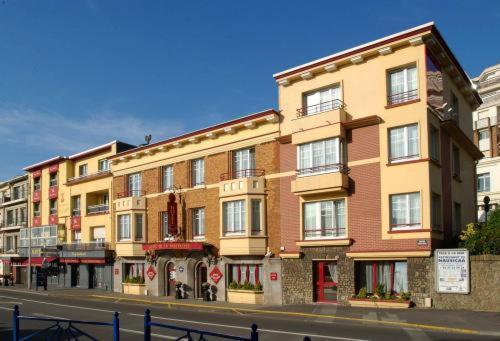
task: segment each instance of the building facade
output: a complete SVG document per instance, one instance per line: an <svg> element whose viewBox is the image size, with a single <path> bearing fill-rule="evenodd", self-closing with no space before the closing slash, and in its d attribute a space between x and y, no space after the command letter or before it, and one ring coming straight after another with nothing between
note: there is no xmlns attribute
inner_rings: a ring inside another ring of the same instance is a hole
<svg viewBox="0 0 500 341"><path fill-rule="evenodd" d="M26 227L28 215L28 175L22 175L13 178L0 184L0 276L13 275L15 283L25 283L26 279L26 274L21 267L13 265L18 263L18 257L19 235L20 229Z"/></svg>
<svg viewBox="0 0 500 341"><path fill-rule="evenodd" d="M430 292L422 292L418 278L422 261L430 258L433 249L449 245L467 223L474 221L474 161L482 157L473 142L471 113L482 103L470 82L432 22L406 31L275 74L279 89L279 108L283 118L280 129L281 174L289 174L286 182L282 181L280 195L281 215L283 303L288 304L318 302L345 302L362 288L373 294L379 284L392 293L411 292L416 303L421 305Z"/></svg>
<svg viewBox="0 0 500 341"><path fill-rule="evenodd" d="M108 158L133 146L117 141L113 142L66 157L61 156L24 168L29 173L31 197L31 214L29 218L29 227L21 231L21 248L23 257L27 257L29 252L29 234L31 231L31 265L35 268L40 267L45 259L50 265L50 284L60 286L112 290L112 272L114 257L112 214L109 203L112 189L112 180ZM26 258L23 263L27 264Z"/></svg>
<svg viewBox="0 0 500 341"><path fill-rule="evenodd" d="M483 100L483 104L473 112L474 132L474 141L485 157L479 161L477 165L477 194L478 216L480 221L484 221L485 218L484 205L483 201L485 196L490 196L490 201L491 209L497 209L500 203L500 63L484 70L478 77L473 80L479 93Z"/></svg>

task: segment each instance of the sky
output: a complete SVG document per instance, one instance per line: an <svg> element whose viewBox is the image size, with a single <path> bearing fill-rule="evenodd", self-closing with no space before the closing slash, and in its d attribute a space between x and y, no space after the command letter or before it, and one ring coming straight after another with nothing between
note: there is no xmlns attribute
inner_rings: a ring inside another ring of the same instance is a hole
<svg viewBox="0 0 500 341"><path fill-rule="evenodd" d="M72 0L0 0L0 181L22 173L22 167L59 155L69 155L116 139L133 144L143 143L145 134L152 134L153 142L269 108L277 108L277 87L272 74L345 49L428 22L434 21L470 78L475 77L485 68L500 62L500 1L467 0L417 1L330 1L262 0L249 1L187 0L182 1Z"/></svg>

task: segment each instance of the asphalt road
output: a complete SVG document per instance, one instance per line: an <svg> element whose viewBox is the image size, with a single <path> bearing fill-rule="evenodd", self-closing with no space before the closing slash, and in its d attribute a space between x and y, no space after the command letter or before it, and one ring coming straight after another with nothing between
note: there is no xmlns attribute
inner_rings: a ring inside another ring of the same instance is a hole
<svg viewBox="0 0 500 341"><path fill-rule="evenodd" d="M396 325L382 325L357 321L331 320L293 316L275 316L257 312L253 313L202 308L177 307L162 305L155 305L147 307L140 303L128 302L118 300L101 300L84 297L51 297L40 295L30 295L20 292L0 291L0 340L11 340L12 306L19 305L21 315L45 318L57 318L92 321L111 322L115 311L120 313L121 340L141 340L143 336L143 315L146 308L151 309L154 322L246 337L250 336L250 325L254 323L258 324L260 340L303 340L304 336L310 336L312 340L341 340L345 341L380 340L498 340L498 336L476 335L411 328ZM112 340L112 327L79 326L77 327L100 340ZM183 335L177 331L152 327L153 340L168 339L175 339ZM21 321L21 334L25 335L48 326L50 322L28 321ZM211 341L218 338L206 338Z"/></svg>

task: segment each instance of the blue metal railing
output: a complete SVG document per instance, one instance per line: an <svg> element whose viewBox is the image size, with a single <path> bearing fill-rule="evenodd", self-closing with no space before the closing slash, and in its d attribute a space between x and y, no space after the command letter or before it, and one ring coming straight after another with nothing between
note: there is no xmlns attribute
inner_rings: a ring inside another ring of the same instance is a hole
<svg viewBox="0 0 500 341"><path fill-rule="evenodd" d="M189 328L181 327L153 322L151 320L150 310L146 309L144 317L144 341L151 341L151 327L156 327L179 331L186 333L175 340L181 340L194 341L193 335L199 335L197 341L207 340L205 336L210 336L229 340L246 341L258 341L259 338L256 324L252 324L250 333L250 337L241 337L230 335L218 333L211 332Z"/></svg>
<svg viewBox="0 0 500 341"><path fill-rule="evenodd" d="M21 316L19 313L19 308L16 304L13 311L12 341L37 340L43 339L50 340L62 340L64 336L68 339L78 340L78 336L84 336L92 340L98 340L74 325L77 324L82 325L105 326L113 327L113 341L120 341L119 326L119 316L118 312L114 312L113 322L109 323L103 322L86 321L52 318L42 318L26 316ZM53 324L46 328L34 332L21 338L20 331L20 320L42 321L49 322L53 322ZM64 323L68 326L63 327Z"/></svg>

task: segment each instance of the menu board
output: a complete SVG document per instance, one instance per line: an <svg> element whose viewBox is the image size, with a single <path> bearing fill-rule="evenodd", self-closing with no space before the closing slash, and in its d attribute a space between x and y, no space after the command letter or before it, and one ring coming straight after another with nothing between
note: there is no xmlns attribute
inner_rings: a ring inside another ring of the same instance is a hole
<svg viewBox="0 0 500 341"><path fill-rule="evenodd" d="M449 293L468 294L470 291L469 282L470 284L469 261L469 251L465 249L439 249L435 251L435 265L436 287L436 291L439 293Z"/></svg>

